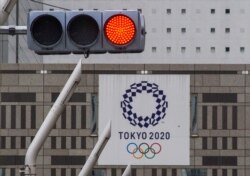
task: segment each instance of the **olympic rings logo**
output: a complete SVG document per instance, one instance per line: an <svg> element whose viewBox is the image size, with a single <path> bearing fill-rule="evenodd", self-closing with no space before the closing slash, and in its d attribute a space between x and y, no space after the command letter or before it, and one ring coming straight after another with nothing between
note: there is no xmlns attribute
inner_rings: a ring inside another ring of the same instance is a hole
<svg viewBox="0 0 250 176"><path fill-rule="evenodd" d="M132 142L133 143L129 143L126 148L128 153L132 155L135 159L139 159L143 158L143 156L148 159L153 159L156 155L160 153L162 148L160 144L158 143L154 143L150 145L147 143L142 143L138 145L137 144Z"/></svg>

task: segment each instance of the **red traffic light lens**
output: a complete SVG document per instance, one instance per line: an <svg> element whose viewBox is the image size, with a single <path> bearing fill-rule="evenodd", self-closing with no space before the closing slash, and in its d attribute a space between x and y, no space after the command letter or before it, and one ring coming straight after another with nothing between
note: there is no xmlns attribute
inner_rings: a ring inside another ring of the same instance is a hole
<svg viewBox="0 0 250 176"><path fill-rule="evenodd" d="M120 15L115 15L110 17L106 22L104 28L106 38L113 44L121 46L124 45L129 44L135 37L136 32L136 28L135 24L131 18L125 15L119 14Z"/></svg>

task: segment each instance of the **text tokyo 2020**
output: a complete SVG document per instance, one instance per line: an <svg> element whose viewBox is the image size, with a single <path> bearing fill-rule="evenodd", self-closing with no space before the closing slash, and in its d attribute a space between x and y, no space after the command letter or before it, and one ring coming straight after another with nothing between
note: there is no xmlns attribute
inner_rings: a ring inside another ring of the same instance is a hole
<svg viewBox="0 0 250 176"><path fill-rule="evenodd" d="M142 140L140 139L147 140L169 140L171 136L170 133L171 132L118 132L120 140L124 140L122 139L129 140L127 139L132 140Z"/></svg>

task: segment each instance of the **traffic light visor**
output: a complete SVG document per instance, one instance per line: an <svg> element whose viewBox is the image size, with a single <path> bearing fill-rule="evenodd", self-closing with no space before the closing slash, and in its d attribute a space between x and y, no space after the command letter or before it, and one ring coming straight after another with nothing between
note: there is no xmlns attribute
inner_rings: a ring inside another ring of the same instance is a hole
<svg viewBox="0 0 250 176"><path fill-rule="evenodd" d="M134 39L136 35L136 28L135 24L131 18L127 16L122 14L117 14L119 15L114 15L109 18L106 22L104 26L105 37L106 37L109 42L115 45L119 46L123 46L128 44L132 42Z"/></svg>

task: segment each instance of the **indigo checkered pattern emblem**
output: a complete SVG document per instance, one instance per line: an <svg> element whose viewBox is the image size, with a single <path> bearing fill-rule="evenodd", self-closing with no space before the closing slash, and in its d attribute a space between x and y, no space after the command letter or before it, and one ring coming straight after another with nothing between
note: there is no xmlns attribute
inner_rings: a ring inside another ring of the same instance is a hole
<svg viewBox="0 0 250 176"><path fill-rule="evenodd" d="M123 101L121 101L121 106L123 113L124 118L128 120L132 126L138 126L141 128L147 128L151 125L154 126L158 124L160 120L164 118L166 114L166 110L168 106L167 98L163 91L158 89L158 85L154 83L150 83L146 81L142 81L139 83L134 83L130 85L130 89L125 90L127 91L123 95ZM133 112L133 107L131 104L138 94L144 92L145 92L152 95L155 99L155 112L154 112L150 115L144 117L140 115L135 112Z"/></svg>

